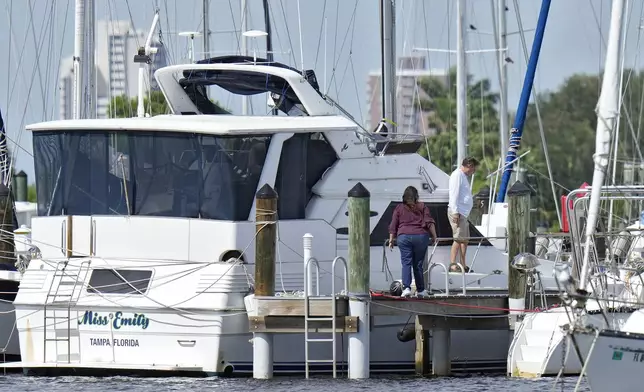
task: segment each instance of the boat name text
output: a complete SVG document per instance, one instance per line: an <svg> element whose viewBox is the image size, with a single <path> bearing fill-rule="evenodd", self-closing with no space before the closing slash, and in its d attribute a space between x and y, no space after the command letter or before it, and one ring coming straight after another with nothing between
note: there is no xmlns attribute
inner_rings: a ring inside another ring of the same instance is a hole
<svg viewBox="0 0 644 392"><path fill-rule="evenodd" d="M147 329L150 323L150 319L143 314L134 313L132 317L127 317L120 311L106 315L102 315L92 311L85 311L84 315L78 319L78 325L87 325L106 326L111 324L112 328L118 330L125 326L139 327L144 330Z"/></svg>

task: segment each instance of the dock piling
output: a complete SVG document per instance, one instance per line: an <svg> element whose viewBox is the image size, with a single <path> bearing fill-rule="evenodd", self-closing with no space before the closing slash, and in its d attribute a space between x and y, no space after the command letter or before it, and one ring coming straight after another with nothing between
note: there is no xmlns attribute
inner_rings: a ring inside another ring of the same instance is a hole
<svg viewBox="0 0 644 392"><path fill-rule="evenodd" d="M431 329L432 359L432 372L434 376L449 376L451 373L451 360L450 356L451 336L451 329L446 325L436 325Z"/></svg>
<svg viewBox="0 0 644 392"><path fill-rule="evenodd" d="M528 251L528 246L530 223L530 205L531 189L521 182L517 180L507 192L508 200L508 223L507 227L508 235L508 283L509 305L509 309L525 309L526 296L525 283L526 276L511 265L513 259L519 254ZM512 311L509 313L515 315L520 315L522 312Z"/></svg>
<svg viewBox="0 0 644 392"><path fill-rule="evenodd" d="M277 216L277 202L278 196L275 190L266 183L256 194L256 244L255 267L255 296L274 296L275 286L275 268ZM258 379L271 379L273 375L273 334L264 332L254 333L253 344L253 378Z"/></svg>
<svg viewBox="0 0 644 392"><path fill-rule="evenodd" d="M429 346L429 331L424 326L422 322L424 317L416 315L415 318L415 342L416 346L415 355L415 370L417 375L424 376L429 374L429 357L430 353Z"/></svg>
<svg viewBox="0 0 644 392"><path fill-rule="evenodd" d="M370 193L359 181L348 193L348 211L349 217L348 221L349 235L349 278L348 286L350 298L349 303L349 315L358 317L358 332L349 335L349 359L349 379L365 379L370 377L370 310L369 306L370 274Z"/></svg>

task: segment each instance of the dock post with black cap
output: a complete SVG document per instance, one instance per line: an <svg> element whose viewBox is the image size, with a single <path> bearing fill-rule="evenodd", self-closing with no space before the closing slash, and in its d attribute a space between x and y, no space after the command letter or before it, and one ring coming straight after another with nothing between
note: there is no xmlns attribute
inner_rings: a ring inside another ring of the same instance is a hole
<svg viewBox="0 0 644 392"><path fill-rule="evenodd" d="M508 282L509 308L516 311L510 311L511 315L520 316L525 308L526 291L525 284L525 275L512 266L512 262L517 255L528 251L528 246L530 226L530 211L531 188L517 180L507 192L508 200L508 222L507 226L508 240Z"/></svg>
<svg viewBox="0 0 644 392"><path fill-rule="evenodd" d="M469 220L473 225L478 226L482 225L482 219L483 215L488 214L489 208L489 204L490 190L489 186L485 185L479 191L474 197L474 205L469 216Z"/></svg>
<svg viewBox="0 0 644 392"><path fill-rule="evenodd" d="M275 296L275 269L276 247L277 213L277 204L278 196L275 190L269 185L265 183L256 194L256 244L255 267L255 296ZM259 332L254 334L253 341L253 378L258 379L271 379L273 375L273 333Z"/></svg>
<svg viewBox="0 0 644 392"><path fill-rule="evenodd" d="M370 302L370 211L370 193L359 181L348 193L348 202L349 266L348 288L350 297L349 304L349 315L358 317L358 332L349 335L348 360L350 379L365 379L370 377Z"/></svg>

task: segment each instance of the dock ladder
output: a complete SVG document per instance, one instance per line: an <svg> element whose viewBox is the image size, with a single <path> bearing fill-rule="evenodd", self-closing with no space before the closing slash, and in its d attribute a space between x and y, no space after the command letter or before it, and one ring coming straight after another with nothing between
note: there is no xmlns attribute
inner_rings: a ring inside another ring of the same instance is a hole
<svg viewBox="0 0 644 392"><path fill-rule="evenodd" d="M71 337L72 333L71 322L71 307L77 302L90 270L90 260L81 262L78 268L68 269L69 263L69 259L58 263L55 270L46 298L43 311L44 316L43 331L44 342L43 349L43 362L47 362L47 350L48 342L55 342L56 352L58 352L58 342L67 342L67 363L71 363ZM53 327L54 337L49 339L48 334L50 323ZM58 329L57 325L67 323L66 329ZM60 314L61 309L57 307L63 305L67 308L62 310L64 314ZM53 309L48 308L51 305Z"/></svg>
<svg viewBox="0 0 644 392"><path fill-rule="evenodd" d="M317 258L311 257L306 261L305 270L304 300L305 348L305 377L309 379L309 367L311 363L332 363L333 378L337 378L337 343L336 339L337 335L337 294L335 289L336 269L336 265L339 260L342 263L344 268L344 293L348 292L347 280L348 270L346 260L342 257L337 257L333 260L331 272L332 278L332 294L329 296L320 296L319 282L320 268ZM309 354L309 343L332 343L332 359L310 359ZM331 327L330 338L309 338L310 321L331 321ZM332 301L330 317L311 315L310 300L312 298L322 299L325 298ZM312 288L309 273L311 264L315 265L316 281L316 296L309 295L309 289Z"/></svg>

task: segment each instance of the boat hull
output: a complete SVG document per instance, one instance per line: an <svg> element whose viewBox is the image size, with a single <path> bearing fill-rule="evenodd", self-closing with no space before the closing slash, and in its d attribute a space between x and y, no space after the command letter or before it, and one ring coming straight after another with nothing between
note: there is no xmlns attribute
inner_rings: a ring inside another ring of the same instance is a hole
<svg viewBox="0 0 644 392"><path fill-rule="evenodd" d="M575 338L581 345L589 347L594 344L592 350L586 358L586 365L585 376L592 391L607 391L614 390L615 386L619 386L619 390L630 391L642 390L641 381L637 376L644 368L644 334L624 332L612 330L604 330L597 333L592 331L575 333ZM614 384L617 379L619 384Z"/></svg>

